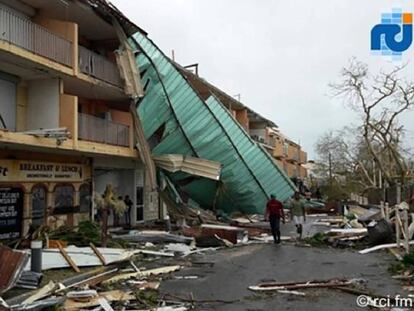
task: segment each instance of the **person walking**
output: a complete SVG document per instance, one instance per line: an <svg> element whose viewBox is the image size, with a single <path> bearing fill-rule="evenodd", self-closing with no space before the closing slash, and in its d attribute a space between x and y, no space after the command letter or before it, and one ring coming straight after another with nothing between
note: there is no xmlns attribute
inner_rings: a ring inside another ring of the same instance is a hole
<svg viewBox="0 0 414 311"><path fill-rule="evenodd" d="M283 204L279 201L277 200L275 195L271 193L270 199L267 203L266 207L265 216L265 220L270 222L270 225L272 233L274 239L274 243L278 244L281 242L280 237L280 221L281 219L284 225L285 222Z"/></svg>
<svg viewBox="0 0 414 311"><path fill-rule="evenodd" d="M303 225L306 221L305 205L303 201L301 200L299 192L295 192L295 193L292 200L291 201L290 207L291 213L291 218L294 222L300 239L302 238L303 229Z"/></svg>

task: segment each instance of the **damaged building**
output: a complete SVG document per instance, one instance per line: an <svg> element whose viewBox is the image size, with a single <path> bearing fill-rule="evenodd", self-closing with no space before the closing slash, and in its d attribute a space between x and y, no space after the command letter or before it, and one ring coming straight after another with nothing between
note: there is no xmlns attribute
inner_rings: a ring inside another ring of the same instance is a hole
<svg viewBox="0 0 414 311"><path fill-rule="evenodd" d="M143 164L138 155L132 115L129 108L131 99L142 95L138 78L127 78L119 63L125 64L126 52L122 50L124 37L118 35L121 27L131 34L143 30L121 18L117 24L110 20L118 13L104 1L77 1L5 0L0 2L0 166L0 234L1 238L16 238L28 232L30 225L37 227L44 224L54 227L64 225L75 225L80 221L94 216L92 193L102 194L108 183L113 184L116 194L123 197L129 195L133 202L132 217L134 223L145 218L158 217L157 213L150 215L144 213L144 173Z"/></svg>
<svg viewBox="0 0 414 311"><path fill-rule="evenodd" d="M282 200L288 199L296 188L289 177L303 177L307 173L301 170L301 163L306 162L306 155L298 146L296 154L287 152L277 156L278 145L275 138L277 126L167 57L148 37L146 33L105 0L78 1L0 0L0 238L16 238L41 225L56 227L63 225L74 226L84 219L92 219L97 216L93 195L102 195L107 185L112 184L116 196L123 198L128 195L134 204L131 213L132 224L145 220L163 218L167 213L167 202L190 203L203 208L228 212L262 213L269 194L274 193ZM287 169L289 163L296 165L296 171ZM157 197L160 191L164 197L164 203Z"/></svg>

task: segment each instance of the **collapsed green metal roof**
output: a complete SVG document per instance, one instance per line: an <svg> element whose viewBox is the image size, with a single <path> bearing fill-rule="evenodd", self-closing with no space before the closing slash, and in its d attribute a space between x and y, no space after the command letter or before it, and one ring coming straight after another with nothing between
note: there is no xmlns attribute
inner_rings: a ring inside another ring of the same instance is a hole
<svg viewBox="0 0 414 311"><path fill-rule="evenodd" d="M286 200L291 196L295 188L292 182L279 168L271 156L249 136L217 98L211 95L205 102L181 73L153 42L140 33L136 33L129 41L136 53L136 62L141 75L145 96L139 101L137 110L147 139L154 155L171 154L181 154L219 162L223 165L220 182L201 178L195 178L181 173L167 174L175 184L203 207L220 209L227 212L240 211L248 213L262 213L269 194L274 193L281 200Z"/></svg>

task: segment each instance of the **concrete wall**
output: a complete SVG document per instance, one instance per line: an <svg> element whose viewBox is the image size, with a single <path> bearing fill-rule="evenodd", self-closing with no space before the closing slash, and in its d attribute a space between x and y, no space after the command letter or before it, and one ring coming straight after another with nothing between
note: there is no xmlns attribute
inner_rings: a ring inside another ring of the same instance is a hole
<svg viewBox="0 0 414 311"><path fill-rule="evenodd" d="M27 86L24 82L21 82L17 87L17 106L16 127L16 131L24 131L26 130L27 120L27 103L28 99L27 94L28 93Z"/></svg>
<svg viewBox="0 0 414 311"><path fill-rule="evenodd" d="M244 109L240 110L236 110L236 111L235 115L238 122L248 131L249 131L249 120L247 112L247 109Z"/></svg>
<svg viewBox="0 0 414 311"><path fill-rule="evenodd" d="M27 129L32 130L42 128L59 128L60 112L60 83L59 79L46 79L44 80L32 80L28 82L28 91L27 114Z"/></svg>
<svg viewBox="0 0 414 311"><path fill-rule="evenodd" d="M73 140L77 140L78 136L78 121L77 123L78 115L78 98L75 96L65 94L61 94L60 99L60 108L59 127L67 127L72 136Z"/></svg>

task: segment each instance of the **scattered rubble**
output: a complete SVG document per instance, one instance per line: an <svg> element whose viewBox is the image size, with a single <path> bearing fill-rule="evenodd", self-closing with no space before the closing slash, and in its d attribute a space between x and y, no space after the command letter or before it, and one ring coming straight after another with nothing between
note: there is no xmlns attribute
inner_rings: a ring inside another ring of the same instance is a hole
<svg viewBox="0 0 414 311"><path fill-rule="evenodd" d="M147 226L145 230L125 230L117 227L109 230L108 243L117 247L101 247L100 227L95 224L87 222L81 223L75 228L63 228L53 231L44 228L38 232L38 238L43 238L43 247L41 255L41 273L31 271L30 250L12 250L6 247L0 247L0 271L8 271L9 278L1 278L1 293L5 293L14 286L32 291L1 301L1 304L13 310L39 310L51 306L59 306L63 310L119 310L123 309L146 310L187 310L196 303L217 303L217 301L200 301L192 297L166 296L160 297L158 291L163 279L170 278L177 280L198 280L200 275L173 275L185 266L204 263L185 258L191 255L217 251L219 249L259 243L273 243L273 238L270 233L269 226L260 215L223 215L219 217L224 223L217 220L213 221L210 212L200 213L188 206L186 213L181 213L180 221L175 220L170 228L173 231L149 230L152 226ZM399 217L401 207L395 207L385 211L384 207L371 207L351 206L344 209L344 214L320 213L309 215L311 229L317 233L298 242L295 236L282 236L281 240L287 242L297 242L315 247L358 247L360 255L383 249L390 249L401 263L404 269L396 277L407 282L412 281L411 259L397 250L405 250L407 246L412 245L414 241L407 241L409 235L407 221L403 214ZM257 292L275 292L279 294L297 296L307 296L306 288L329 288L351 292L357 292L363 289L355 287L360 280L346 279L331 279L331 280L279 283L281 282L262 283L248 288ZM45 279L44 273L53 269L57 270L64 269L71 271L72 276L64 279ZM394 243L379 243L393 238L395 227L399 227L403 239ZM4 265L3 256L10 256L16 264L12 267ZM312 207L323 211L319 203ZM206 263L212 267L215 263ZM93 271L84 271L94 267Z"/></svg>

